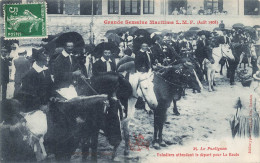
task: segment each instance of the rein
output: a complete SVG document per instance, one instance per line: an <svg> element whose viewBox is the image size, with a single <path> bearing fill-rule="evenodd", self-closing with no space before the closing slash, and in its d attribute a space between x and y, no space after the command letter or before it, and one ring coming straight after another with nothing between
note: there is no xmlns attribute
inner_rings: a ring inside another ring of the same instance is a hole
<svg viewBox="0 0 260 163"><path fill-rule="evenodd" d="M169 67L165 66L156 71L159 72ZM168 64L168 65L172 65L175 61L175 60L169 63Z"/></svg>
<svg viewBox="0 0 260 163"><path fill-rule="evenodd" d="M86 79L84 75L80 76L80 77L85 84L97 95L99 95L99 94L90 84Z"/></svg>
<svg viewBox="0 0 260 163"><path fill-rule="evenodd" d="M186 88L186 86L185 86L171 82L165 79L156 73L154 73L157 77L163 80L164 82L169 84L172 85L184 88Z"/></svg>

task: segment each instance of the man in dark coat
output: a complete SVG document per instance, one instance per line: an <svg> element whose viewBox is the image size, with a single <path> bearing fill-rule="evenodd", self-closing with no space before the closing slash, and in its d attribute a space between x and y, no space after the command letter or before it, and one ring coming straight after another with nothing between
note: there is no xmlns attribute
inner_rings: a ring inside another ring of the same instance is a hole
<svg viewBox="0 0 260 163"><path fill-rule="evenodd" d="M189 56L185 56L189 54L193 51L193 47L190 41L189 42L189 38L185 39L187 38L183 38L179 45L180 49L180 55L183 56L187 57Z"/></svg>
<svg viewBox="0 0 260 163"><path fill-rule="evenodd" d="M198 60L201 67L202 67L202 63L205 58L207 58L207 52L206 50L208 46L208 41L206 40L206 36L204 35L202 35L200 40L198 40L197 45L197 50L196 48L195 54Z"/></svg>
<svg viewBox="0 0 260 163"><path fill-rule="evenodd" d="M225 28L225 24L224 24L222 19L220 25L219 23L219 28L222 30L226 29Z"/></svg>
<svg viewBox="0 0 260 163"><path fill-rule="evenodd" d="M18 91L14 98L19 100L22 104L23 105L25 110L22 111L28 112L33 110L40 109L42 105L47 105L47 104L53 93L53 83L48 67L46 67L47 63L47 57L42 54L33 54L33 57L35 61L33 64L31 69L26 73L22 79L21 89Z"/></svg>
<svg viewBox="0 0 260 163"><path fill-rule="evenodd" d="M22 50L24 51L19 51L18 54L18 58L14 59L13 62L14 66L16 71L15 72L14 83L15 81L14 88L15 86L14 95L15 95L20 88L21 86L21 81L23 77L29 70L31 66L31 65L30 61L26 58L26 52L27 54L26 50Z"/></svg>
<svg viewBox="0 0 260 163"><path fill-rule="evenodd" d="M171 41L171 43L172 49L173 47L177 54L180 54L180 39L179 38L173 41Z"/></svg>
<svg viewBox="0 0 260 163"><path fill-rule="evenodd" d="M99 75L103 73L110 72L115 72L116 70L116 65L114 60L113 60L111 51L110 47L104 47L103 54L103 56L97 61L93 64L93 69L92 69L94 77L95 75Z"/></svg>
<svg viewBox="0 0 260 163"><path fill-rule="evenodd" d="M136 51L135 62L135 67L137 71L142 72L147 72L152 69L152 63L153 65L152 61L152 59L153 61L152 56L150 52L148 52L148 48L149 48L147 43L142 43L141 48L137 53Z"/></svg>
<svg viewBox="0 0 260 163"><path fill-rule="evenodd" d="M53 68L54 82L56 89L67 87L68 87L74 83L74 81L76 81L78 77L82 75L82 71L81 70L82 68L76 57L73 53L74 47L74 43L72 42L66 42L64 48L64 50L60 53L58 55L53 64Z"/></svg>
<svg viewBox="0 0 260 163"><path fill-rule="evenodd" d="M232 51L235 58L235 60L234 61L228 60L229 67L228 70L227 75L230 79L230 85L234 85L235 79L235 72L239 63L240 59L244 52L243 46L244 42L243 40L240 40L240 43L233 43L232 47Z"/></svg>
<svg viewBox="0 0 260 163"><path fill-rule="evenodd" d="M9 67L11 63L10 64L10 60L7 56L7 50L5 49L1 49L1 81L0 79L1 84L2 98L2 100L6 99L7 85L9 82Z"/></svg>
<svg viewBox="0 0 260 163"><path fill-rule="evenodd" d="M159 37L155 36L154 35L155 44L151 46L151 50L153 57L154 55L154 61L152 61L156 64L158 63L163 64L163 62L166 57L166 56L163 52L162 42L161 42Z"/></svg>
<svg viewBox="0 0 260 163"><path fill-rule="evenodd" d="M225 31L223 31L223 36L220 36L218 39L218 43L221 44L230 44L231 42L230 38L228 37Z"/></svg>

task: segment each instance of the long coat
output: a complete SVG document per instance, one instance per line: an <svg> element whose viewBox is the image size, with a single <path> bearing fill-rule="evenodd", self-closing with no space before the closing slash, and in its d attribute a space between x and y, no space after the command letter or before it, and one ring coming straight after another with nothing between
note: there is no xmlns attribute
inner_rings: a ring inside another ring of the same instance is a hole
<svg viewBox="0 0 260 163"><path fill-rule="evenodd" d="M207 58L207 53L206 49L207 49L206 47L208 46L208 42L209 41L205 40L205 45L202 40L199 40L197 43L197 48L195 52L195 54L201 64L203 62L201 61L205 58Z"/></svg>
<svg viewBox="0 0 260 163"><path fill-rule="evenodd" d="M181 42L179 46L180 46L180 51L181 49L193 50L192 44L190 42L185 41ZM190 44L188 45L188 44ZM188 46L189 46L189 47Z"/></svg>
<svg viewBox="0 0 260 163"><path fill-rule="evenodd" d="M180 45L178 44L180 44L178 40L174 41L172 41L170 42L170 46L174 49L177 54L179 54L180 50Z"/></svg>
<svg viewBox="0 0 260 163"><path fill-rule="evenodd" d="M25 75L22 79L22 84L21 88L17 93L15 97L17 99L22 103L26 112L34 110L39 109L38 107L41 105L46 105L48 102L50 97L52 97L53 91L53 82L51 78L49 70L45 70L41 72L38 73L35 69L31 68Z"/></svg>
<svg viewBox="0 0 260 163"><path fill-rule="evenodd" d="M24 57L18 57L18 58L13 60L16 71L15 72L15 76L14 81L19 83L20 81L21 83L22 78L26 73L30 69L31 65L30 61Z"/></svg>
<svg viewBox="0 0 260 163"><path fill-rule="evenodd" d="M99 75L100 73L107 72L107 67L106 62L104 62L100 59L94 63L93 66L93 70L92 68L93 75ZM116 65L114 61L112 59L110 63L111 71L115 72L116 70Z"/></svg>
<svg viewBox="0 0 260 163"><path fill-rule="evenodd" d="M152 62L153 58L151 54L148 53L149 57L150 55L150 60L149 60L146 52L139 51L136 53L135 60L135 67L137 71L144 72L148 72L149 69L152 68Z"/></svg>
<svg viewBox="0 0 260 163"><path fill-rule="evenodd" d="M69 57L65 57L61 52L55 60L53 64L53 68L54 82L56 88L62 88L67 87L72 84L75 79L71 73L77 70L82 70L82 68L76 57L72 56L71 55L72 60L72 64L70 61Z"/></svg>
<svg viewBox="0 0 260 163"><path fill-rule="evenodd" d="M159 63L163 64L163 60L167 57L164 53L162 47L158 44L156 44L152 46L151 49L152 53L154 57L153 59L156 60L157 59Z"/></svg>
<svg viewBox="0 0 260 163"><path fill-rule="evenodd" d="M230 44L230 38L229 38L226 36L220 36L218 39L218 43L221 44Z"/></svg>
<svg viewBox="0 0 260 163"><path fill-rule="evenodd" d="M5 58L2 58L1 56L1 81L0 79L1 84L7 84L9 81L9 67L10 63L9 59Z"/></svg>

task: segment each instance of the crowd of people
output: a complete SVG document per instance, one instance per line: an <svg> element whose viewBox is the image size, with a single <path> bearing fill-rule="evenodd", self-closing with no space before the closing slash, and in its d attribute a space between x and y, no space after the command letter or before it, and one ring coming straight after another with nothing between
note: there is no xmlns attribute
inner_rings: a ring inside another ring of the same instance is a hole
<svg viewBox="0 0 260 163"><path fill-rule="evenodd" d="M19 101L23 107L18 111L29 112L38 109L45 111L48 110L48 103L65 98L57 91L66 88L74 88L77 95L84 95L80 82L85 82L94 76L101 76L110 72L118 72L124 79L129 80L129 73L139 73L143 74L157 70L171 65L182 59L187 58L197 65L201 69L203 69L203 61L206 59L213 63L215 62L212 52L212 49L224 44L230 46L232 52L237 54L236 61L238 65L244 62L252 69L252 77L260 68L260 57L254 46L257 38L252 32L245 29L236 27L229 31L222 25L219 30L211 31L200 30L194 31L194 30L176 33L169 32L165 33L161 32L149 32L144 29L138 29L134 32L129 31L114 33L121 39L113 40L113 38L107 39L102 39L100 44L96 45L86 45L79 39L75 39L74 32L65 39L62 35L58 35L56 39L50 39L38 50L32 49L32 56L27 56L27 51L16 42L11 45L10 48L3 46L1 50L1 82L2 102L7 98L7 85L11 80L14 81L14 91L13 98ZM3 121L0 127L5 123L9 123L12 129L18 127L17 122L11 118L14 113L10 113L9 117L1 117ZM227 58L223 58L220 64L225 65ZM61 46L57 46L56 40L62 40ZM108 98L115 97L115 94L109 94ZM234 77L230 80L230 84L234 84ZM78 124L83 120L77 119Z"/></svg>
<svg viewBox="0 0 260 163"><path fill-rule="evenodd" d="M191 34L188 32L170 33L160 34L160 32L154 33L150 33L141 29L134 35L129 35L129 31L119 34L120 38L120 43L110 39L106 40L102 39L103 45L101 49L92 45L85 46L84 52L79 55L75 55L75 42L71 41L64 42L63 48L51 56L42 52L34 53L28 58L27 52L16 43L12 44L10 52L3 48L1 50L1 70L2 99L6 98L7 83L9 82L9 78L15 82L14 87L14 96L18 95L22 92L27 95L32 94L40 99L45 99L48 88L54 87L57 89L71 85L76 77L83 75L88 79L93 75L103 74L101 72L117 71L117 67L116 63L122 58L126 56L132 57L135 62L134 67L136 71L143 72L152 71L156 66L167 65L183 57L187 57L196 59L202 69L202 60L199 58L205 58L212 59L212 49L220 44L227 44L236 49L236 53L240 53L239 64L246 61L250 67L252 67L254 73L259 70L260 59L257 55L255 49L255 38L248 31L238 28L230 30L221 29L220 31L201 31L196 34ZM12 64L11 74L7 71ZM49 86L52 82L54 86ZM47 78L46 74L50 76Z"/></svg>
<svg viewBox="0 0 260 163"><path fill-rule="evenodd" d="M185 7L175 8L174 9L171 14L172 15L225 15L229 13L226 11L222 11L216 10L212 11L210 8L206 9L205 9L202 7L201 6L198 10L196 7L193 7L189 5L187 8L187 10Z"/></svg>

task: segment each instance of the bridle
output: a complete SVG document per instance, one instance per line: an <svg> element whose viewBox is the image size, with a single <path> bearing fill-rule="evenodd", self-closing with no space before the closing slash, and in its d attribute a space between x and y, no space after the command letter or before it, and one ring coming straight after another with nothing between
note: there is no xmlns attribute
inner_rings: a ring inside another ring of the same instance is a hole
<svg viewBox="0 0 260 163"><path fill-rule="evenodd" d="M93 94L99 95L99 94L90 84L86 79L84 75L81 75L80 77L85 84L95 93Z"/></svg>
<svg viewBox="0 0 260 163"><path fill-rule="evenodd" d="M136 91L136 93L139 87L142 93L144 98L145 98L142 88L140 85L140 83L147 80L151 78L154 73L151 73L149 76L143 79L139 79L137 84ZM133 95L134 98L138 99L139 98ZM145 100L147 101L146 98Z"/></svg>
<svg viewBox="0 0 260 163"><path fill-rule="evenodd" d="M177 84L169 81L162 77L156 73L154 73L155 75L166 83L171 85L183 88L187 88L187 84L185 82L185 85Z"/></svg>

